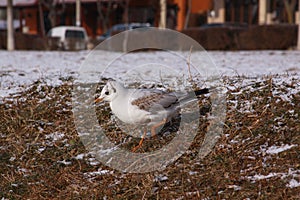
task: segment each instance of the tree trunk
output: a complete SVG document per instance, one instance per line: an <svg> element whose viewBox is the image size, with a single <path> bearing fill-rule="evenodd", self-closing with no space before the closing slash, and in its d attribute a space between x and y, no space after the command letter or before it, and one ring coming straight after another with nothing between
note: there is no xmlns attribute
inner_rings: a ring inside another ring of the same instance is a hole
<svg viewBox="0 0 300 200"><path fill-rule="evenodd" d="M56 16L57 14L56 5L58 1L54 0L40 0L43 5L49 10L48 16L49 22L50 20L51 28L52 28L56 26ZM63 9L64 7L64 0L63 1Z"/></svg>
<svg viewBox="0 0 300 200"><path fill-rule="evenodd" d="M112 7L112 1L110 1L108 2L108 6L106 10L106 13L103 13L101 0L97 0L96 5L97 3L97 10L99 17L99 21L103 22L102 23L102 30L104 34L107 30L108 30L110 18L110 14Z"/></svg>
<svg viewBox="0 0 300 200"><path fill-rule="evenodd" d="M131 0L127 0L125 1L126 5L125 3L124 19L125 24L128 24L129 18L129 1ZM130 33L126 32L125 32L123 43L123 52L127 52L128 48L127 49L128 45L128 39L129 35L128 34Z"/></svg>
<svg viewBox="0 0 300 200"><path fill-rule="evenodd" d="M191 10L191 6L192 2L191 1L193 0L188 0L188 6L185 20L184 29L187 29L188 27L189 21Z"/></svg>
<svg viewBox="0 0 300 200"><path fill-rule="evenodd" d="M266 16L268 8L267 7L268 3L267 5L267 0L259 0L258 11L258 19L259 25L263 25L266 24Z"/></svg>
<svg viewBox="0 0 300 200"><path fill-rule="evenodd" d="M76 26L81 26L81 4L80 0L76 0Z"/></svg>
<svg viewBox="0 0 300 200"><path fill-rule="evenodd" d="M40 33L42 37L45 37L45 31L44 20L44 16L42 7L42 3L41 0L39 0L38 5L39 14L39 18L41 33Z"/></svg>
<svg viewBox="0 0 300 200"><path fill-rule="evenodd" d="M97 10L99 18L97 19L99 19L99 23L102 22L101 25L102 23L102 30L104 34L106 32L108 28L106 24L104 19L104 15L102 9L102 5L100 4L102 4L100 0L97 0L96 4L97 6Z"/></svg>
<svg viewBox="0 0 300 200"><path fill-rule="evenodd" d="M298 18L298 36L297 49L300 50L300 0L298 2L298 14L299 12L298 16L299 20Z"/></svg>
<svg viewBox="0 0 300 200"><path fill-rule="evenodd" d="M160 0L160 17L159 28L166 28L166 24L167 10L167 4L166 0Z"/></svg>
<svg viewBox="0 0 300 200"><path fill-rule="evenodd" d="M13 18L13 0L7 0L7 50L10 51L14 50L15 49L14 42L14 35Z"/></svg>
<svg viewBox="0 0 300 200"><path fill-rule="evenodd" d="M292 0L290 4L289 1L285 0L284 1L284 5L287 13L288 19L288 23L293 23L293 16L294 12L293 12L295 8L296 4L296 0Z"/></svg>

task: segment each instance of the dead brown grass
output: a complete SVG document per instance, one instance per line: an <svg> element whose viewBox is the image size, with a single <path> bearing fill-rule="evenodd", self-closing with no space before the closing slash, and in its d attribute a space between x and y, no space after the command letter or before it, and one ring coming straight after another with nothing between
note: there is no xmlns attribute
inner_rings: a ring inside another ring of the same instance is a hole
<svg viewBox="0 0 300 200"><path fill-rule="evenodd" d="M10 98L6 98L0 106L0 198L17 199L205 199L300 199L300 187L291 188L287 186L289 180L293 178L300 182L299 171L294 177L289 171L300 170L300 128L299 124L300 108L300 92L290 95L290 101L281 98L280 94L288 94L291 88L296 88L294 84L279 85L273 82L272 76L262 80L243 88L238 86L235 79L226 79L225 85L231 86L235 84L236 88L229 90L227 96L228 111L224 128L224 133L211 153L202 160L196 159L198 149L203 138L203 134L207 125L205 118L199 120L202 122L199 133L186 153L165 170L142 174L127 174L116 171L101 164L93 164L89 162L90 156L86 154L83 159L76 159L76 155L88 153L78 137L73 120L71 104L71 97L72 83L67 81L59 87L48 86L41 82L36 82L27 90ZM147 151L161 146L173 137L163 135L151 140L147 140L141 151ZM266 154L264 149L274 145L278 146L282 144L296 144L299 145L278 154ZM110 116L109 110L100 107L98 111L102 114L98 121L109 124ZM121 143L127 136L123 134L115 135L112 127L111 139ZM256 175L266 175L277 172L275 176L258 180L252 179ZM128 148L137 143L139 139L133 139L123 145ZM109 170L101 175L92 175L88 173L101 170ZM50 134L57 134L58 138L54 139Z"/></svg>

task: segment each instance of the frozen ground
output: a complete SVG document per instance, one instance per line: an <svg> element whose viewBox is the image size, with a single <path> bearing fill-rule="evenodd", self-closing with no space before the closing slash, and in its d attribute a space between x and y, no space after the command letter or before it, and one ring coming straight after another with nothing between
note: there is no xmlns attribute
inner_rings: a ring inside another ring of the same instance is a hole
<svg viewBox="0 0 300 200"><path fill-rule="evenodd" d="M92 61L93 67L97 67L97 64L110 63L113 54L101 54L97 57L91 58L88 51L74 52L54 52L32 51L13 51L15 52L0 51L0 98L6 96L11 93L17 92L21 88L41 78L50 84L56 85L60 83L62 78L76 77L81 66L87 60ZM300 70L300 51L260 51L220 52L215 51L208 52L216 66L216 72L222 75L230 76L243 75L254 77L263 75L280 74L299 74ZM166 64L173 67L186 67L186 60L174 60L173 55L163 52L147 52L145 53L137 53L127 56L122 57L121 59L114 62L114 72L118 77L125 73L133 67L147 63L153 62Z"/></svg>
<svg viewBox="0 0 300 200"><path fill-rule="evenodd" d="M2 169L9 169L7 174L1 174L8 193L23 193L22 187L28 186L28 191L37 191L48 195L53 193L52 188L59 188L55 195L63 193L59 185L51 186L48 194L48 185L53 183L58 170L62 171L58 178L58 182L66 186L65 180L71 180L67 188L71 194L84 194L84 191L97 191L103 195L109 195L108 190L141 187L142 195L140 199L152 191L155 195L157 190L168 195L174 194L177 200L195 196L199 197L199 193L205 194L205 190L213 190L211 194L225 195L233 191L232 195L241 193L245 199L264 198L263 194L271 195L270 190L279 191L296 191L300 186L300 174L298 156L300 143L297 133L299 121L299 95L300 51L264 51L220 52L214 51L209 53L216 66L215 71L221 76L230 77L223 80L228 91L227 102L227 120L223 135L215 148L215 152L199 163L195 162L189 158L193 150L176 163L173 172L171 167L166 170L147 177L128 174L120 174L115 170L105 167L85 151L80 151L74 139L77 135L73 125L71 108L70 85L65 84L70 77L78 77L79 73L85 71L89 73L91 79L100 77L93 69L104 63L108 63L116 54L112 53L108 54L104 53L92 58L88 56L90 52L84 51L80 52L0 51L0 106L2 106L0 122L5 124L0 128L0 139L4 141L0 147L0 161L3 154ZM108 72L108 76L123 77L134 67L141 66L145 63L161 63L186 72L188 54L182 59L165 52L141 52L124 56L110 63L112 67ZM21 96L15 95L10 98L6 98L11 94L24 90ZM249 195L253 190L257 190L257 196ZM184 190L184 195L178 197L179 190ZM42 78L43 83L31 84ZM75 175L74 171L76 164L80 165ZM111 113L107 112L105 116L109 119ZM53 169L52 175L44 176ZM147 186L139 185L141 180ZM0 192L0 198L7 195ZM9 173L15 173L16 179ZM185 180L185 185L178 182ZM129 189L125 193L130 192L136 194ZM212 195L202 199L210 199ZM37 173L37 167L42 173ZM103 185L109 186L107 190ZM57 164L59 169L54 168ZM125 182L130 179L130 183Z"/></svg>

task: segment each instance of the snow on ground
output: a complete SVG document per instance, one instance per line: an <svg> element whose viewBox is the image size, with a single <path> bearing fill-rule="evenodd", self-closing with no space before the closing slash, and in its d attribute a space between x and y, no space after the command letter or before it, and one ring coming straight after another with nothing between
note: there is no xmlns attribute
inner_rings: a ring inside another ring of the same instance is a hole
<svg viewBox="0 0 300 200"><path fill-rule="evenodd" d="M300 186L300 182L295 179L299 179L299 176L300 170L295 170L291 168L286 172L284 173L273 173L275 172L270 173L267 175L255 174L257 175L251 176L245 177L245 178L254 182L265 179L269 179L275 177L280 177L282 179L286 179L288 177L290 178L289 183L285 186L291 188L298 187Z"/></svg>
<svg viewBox="0 0 300 200"><path fill-rule="evenodd" d="M4 51L0 51L0 99L8 96L25 88L30 84L42 78L47 84L54 85L58 85L62 83L62 79L72 77L77 77L80 69L86 67L81 65L88 59L89 51L71 52L18 51L10 52ZM216 66L216 69L221 76L242 76L253 77L253 79L241 80L241 84L226 85L227 88L233 91L236 86L244 86L244 89L253 90L252 84L265 81L264 76L273 75L272 81L277 85L290 85L294 84L294 87L288 87L289 91L283 94L278 90L273 91L274 95L278 94L282 99L286 101L290 100L290 96L298 92L300 84L298 83L300 71L300 51L253 51L225 52L214 51L208 52ZM115 72L116 76L122 76L134 66L155 61L157 63L167 63L168 65L183 69L186 65L186 60L182 59L174 60L171 54L164 52L140 52L132 54L114 62ZM276 177L283 179L289 178L286 187L292 188L296 187L300 187L299 176L300 178L300 170L291 168L283 172L271 172L267 174L254 174L251 176L244 176L244 178L253 182L265 179L270 179ZM256 154L264 154L264 159L271 159L272 157L297 146L297 144L281 144L269 146L263 143ZM109 62L116 55L103 53L92 59L92 63L96 65L98 60ZM84 176L92 180L94 176L114 173L111 170L99 169L98 171L85 173ZM65 135L59 132L55 132L46 136L46 140L51 144L57 140L63 139ZM251 102L245 100L245 105L239 110L244 113L252 113L252 107ZM281 116L274 121L274 132L280 128ZM162 175L155 178L155 181L162 181L169 180L167 176ZM100 163L94 158L87 159L91 165L97 165ZM228 187L238 191L242 188L237 185L229 185ZM84 154L78 154L75 159L80 160L88 156ZM64 160L59 160L58 163L67 165L71 162ZM254 89L258 90L268 86L261 84ZM229 142L232 144L241 142L237 139L233 139ZM237 100L230 100L229 104L237 105ZM294 110L289 110L291 116L298 117L294 115ZM38 151L43 152L46 148L39 148ZM190 171L190 175L196 174L197 172ZM249 159L255 160L257 158L249 156ZM26 172L26 169L21 168L20 171ZM252 138L246 138L243 142L247 140Z"/></svg>
<svg viewBox="0 0 300 200"><path fill-rule="evenodd" d="M292 148L293 147L298 146L296 145L292 145L284 144L286 145L277 146L273 146L269 147L266 151L267 154L277 154Z"/></svg>
<svg viewBox="0 0 300 200"><path fill-rule="evenodd" d="M86 56L87 52L58 52L36 51L16 51L12 52L4 51L0 51L0 97L8 96L8 94L16 92L25 85L25 86L30 84L39 79L42 79L48 83L54 85L61 84L60 78L63 77L73 76L76 72L80 66L81 62Z"/></svg>
<svg viewBox="0 0 300 200"><path fill-rule="evenodd" d="M300 73L300 51L241 51L233 52L227 51L225 52L210 52L217 65L221 72L227 75L246 75L250 76L265 75L277 74L288 73Z"/></svg>
<svg viewBox="0 0 300 200"><path fill-rule="evenodd" d="M88 59L93 61L93 64L110 62L115 55L112 53L108 54L106 53L100 54L94 58L88 57L90 52L86 51L75 52L35 51L15 51L11 52L5 51L0 51L0 99L11 93L15 93L27 85L39 79L43 79L46 83L56 85L61 83L61 78L75 77L84 61ZM257 77L256 76L276 74L299 74L300 70L300 51L253 51L225 52L213 51L208 53L216 66L216 71L221 75L231 76L242 75ZM115 62L114 71L119 76L123 75L134 66L152 62L168 64L168 65L181 68L186 66L186 60L182 59L174 60L174 56L166 52L141 52L125 56Z"/></svg>

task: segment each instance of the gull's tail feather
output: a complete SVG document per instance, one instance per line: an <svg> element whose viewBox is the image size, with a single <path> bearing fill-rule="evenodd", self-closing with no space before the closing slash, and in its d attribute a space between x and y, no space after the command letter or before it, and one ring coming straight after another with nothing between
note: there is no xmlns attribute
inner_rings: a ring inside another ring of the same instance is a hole
<svg viewBox="0 0 300 200"><path fill-rule="evenodd" d="M208 88L203 88L205 89L201 89L193 91L189 91L183 98L179 99L181 103L186 104L184 103L189 103L189 102L197 100L197 98L198 96L206 94L210 92Z"/></svg>
<svg viewBox="0 0 300 200"><path fill-rule="evenodd" d="M210 92L208 88L203 88L205 89L202 89L194 91L196 96L197 96L209 93Z"/></svg>

